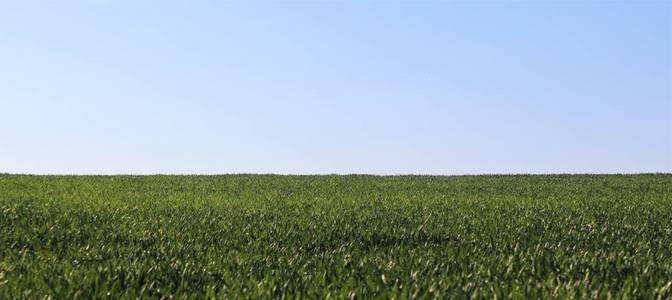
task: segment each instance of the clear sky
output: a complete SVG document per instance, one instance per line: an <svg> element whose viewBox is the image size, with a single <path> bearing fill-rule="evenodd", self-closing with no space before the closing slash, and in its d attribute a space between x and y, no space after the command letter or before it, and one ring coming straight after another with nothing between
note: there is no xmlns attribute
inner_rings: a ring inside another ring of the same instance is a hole
<svg viewBox="0 0 672 300"><path fill-rule="evenodd" d="M0 172L20 173L137 174L166 173L336 173L412 174L672 172L672 2L508 2L486 3L336 2L110 1L6 1L0 2Z"/></svg>

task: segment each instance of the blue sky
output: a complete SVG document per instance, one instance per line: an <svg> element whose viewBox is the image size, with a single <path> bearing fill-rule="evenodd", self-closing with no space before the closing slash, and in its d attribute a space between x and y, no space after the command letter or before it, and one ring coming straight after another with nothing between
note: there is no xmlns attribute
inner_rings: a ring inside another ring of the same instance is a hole
<svg viewBox="0 0 672 300"><path fill-rule="evenodd" d="M0 3L0 172L66 174L238 173L331 173L420 174L672 172L672 2L480 2L476 4L449 2L347 2L97 1L9 1Z"/></svg>

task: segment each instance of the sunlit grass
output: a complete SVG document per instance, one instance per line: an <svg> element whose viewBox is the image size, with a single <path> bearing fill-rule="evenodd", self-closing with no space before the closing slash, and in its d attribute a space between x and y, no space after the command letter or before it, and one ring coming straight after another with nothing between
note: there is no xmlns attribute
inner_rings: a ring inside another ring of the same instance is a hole
<svg viewBox="0 0 672 300"><path fill-rule="evenodd" d="M388 177L364 176L282 176L260 175L202 176L32 176L0 175L0 298L41 298L48 295L58 299L105 297L219 297L226 298L299 296L311 298L400 298L419 297L442 298L620 298L669 299L672 295L672 175L461 176L457 177L408 176Z"/></svg>

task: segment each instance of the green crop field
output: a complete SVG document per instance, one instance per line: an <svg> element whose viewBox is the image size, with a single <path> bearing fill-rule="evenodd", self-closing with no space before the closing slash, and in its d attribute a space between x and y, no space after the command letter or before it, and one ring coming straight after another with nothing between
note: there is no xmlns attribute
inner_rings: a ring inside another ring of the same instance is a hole
<svg viewBox="0 0 672 300"><path fill-rule="evenodd" d="M672 175L666 174L639 175L439 176L285 176L263 175L190 176L48 176L0 175L0 298L60 299L119 298L355 298L481 298L670 299L672 295Z"/></svg>

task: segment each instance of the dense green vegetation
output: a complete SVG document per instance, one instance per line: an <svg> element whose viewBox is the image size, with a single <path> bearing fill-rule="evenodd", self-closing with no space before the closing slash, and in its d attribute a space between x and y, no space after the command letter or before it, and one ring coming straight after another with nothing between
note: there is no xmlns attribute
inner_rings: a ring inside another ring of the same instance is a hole
<svg viewBox="0 0 672 300"><path fill-rule="evenodd" d="M261 175L200 176L36 176L0 175L0 298L42 298L50 295L57 299L104 297L175 297L272 298L303 296L309 298L411 298L621 298L668 299L672 297L672 175L642 175L462 176L283 176Z"/></svg>

